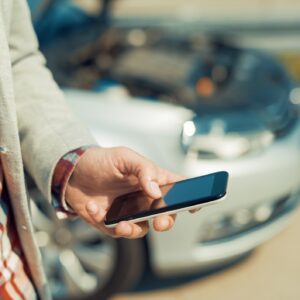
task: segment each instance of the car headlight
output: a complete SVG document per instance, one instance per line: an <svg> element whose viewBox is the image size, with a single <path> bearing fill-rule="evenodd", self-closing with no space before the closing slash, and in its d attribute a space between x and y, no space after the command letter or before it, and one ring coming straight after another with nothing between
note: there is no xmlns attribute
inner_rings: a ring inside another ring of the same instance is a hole
<svg viewBox="0 0 300 300"><path fill-rule="evenodd" d="M264 128L256 119L252 119L253 115L239 115L230 114L219 117L208 116L198 118L184 122L183 127L181 141L183 149L190 155L196 156L200 158L209 158L232 159L236 158L248 153L262 149L271 144L274 138L274 134L270 131ZM252 118L245 122L245 118Z"/></svg>

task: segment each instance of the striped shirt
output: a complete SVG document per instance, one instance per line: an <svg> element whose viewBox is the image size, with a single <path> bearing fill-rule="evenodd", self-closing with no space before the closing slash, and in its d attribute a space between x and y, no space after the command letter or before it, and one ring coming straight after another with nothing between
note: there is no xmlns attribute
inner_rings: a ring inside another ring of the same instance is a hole
<svg viewBox="0 0 300 300"><path fill-rule="evenodd" d="M4 185L0 202L0 300L37 300L38 297L32 282L30 274L21 246L14 221L13 213L10 204L9 198ZM52 181L52 191L54 199L52 203L57 213L58 218L64 218L76 214L67 205L65 201L64 196L68 181L79 159L88 147L82 147L66 154L58 163L55 169Z"/></svg>

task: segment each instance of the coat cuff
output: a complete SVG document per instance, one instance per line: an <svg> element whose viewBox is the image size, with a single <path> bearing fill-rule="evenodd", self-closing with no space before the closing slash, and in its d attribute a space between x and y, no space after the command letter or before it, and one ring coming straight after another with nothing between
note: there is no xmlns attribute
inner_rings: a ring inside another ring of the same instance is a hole
<svg viewBox="0 0 300 300"><path fill-rule="evenodd" d="M88 149L93 146L85 146L78 148L69 152L62 157L57 164L55 168L52 180L51 190L53 195L52 200L52 205L56 211L57 216L59 219L63 219L70 218L78 216L77 215L70 206L66 202L65 196L67 185L72 174L77 164L81 157L85 152Z"/></svg>

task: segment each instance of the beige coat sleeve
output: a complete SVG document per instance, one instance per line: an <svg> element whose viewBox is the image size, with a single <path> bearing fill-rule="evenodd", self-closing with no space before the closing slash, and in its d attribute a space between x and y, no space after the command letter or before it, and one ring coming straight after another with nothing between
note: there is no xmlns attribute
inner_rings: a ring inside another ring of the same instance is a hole
<svg viewBox="0 0 300 300"><path fill-rule="evenodd" d="M54 169L56 164L61 157L68 152L74 149L84 145L96 144L90 133L86 129L74 116L66 104L62 93L54 81L50 72L45 66L45 59L39 51L37 40L32 27L29 10L27 6L26 0L13 0L11 15L10 31L8 38L12 64L14 89L17 111L18 125L23 159L26 169L35 181L37 185L47 199L51 200L51 181Z"/></svg>

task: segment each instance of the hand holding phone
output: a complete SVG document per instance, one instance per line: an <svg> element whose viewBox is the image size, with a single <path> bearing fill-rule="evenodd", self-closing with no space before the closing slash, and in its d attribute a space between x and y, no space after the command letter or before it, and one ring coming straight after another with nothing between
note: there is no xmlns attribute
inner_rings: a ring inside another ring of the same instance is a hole
<svg viewBox="0 0 300 300"><path fill-rule="evenodd" d="M162 197L158 199L152 199L142 191L138 191L120 196L114 200L106 216L105 226L110 227L115 227L120 221L131 221L135 223L144 221L155 217L156 216L166 214L173 214L182 211L194 209L217 203L221 201L225 198L228 179L228 173L223 171L207 175L184 180L167 185L161 186Z"/></svg>

